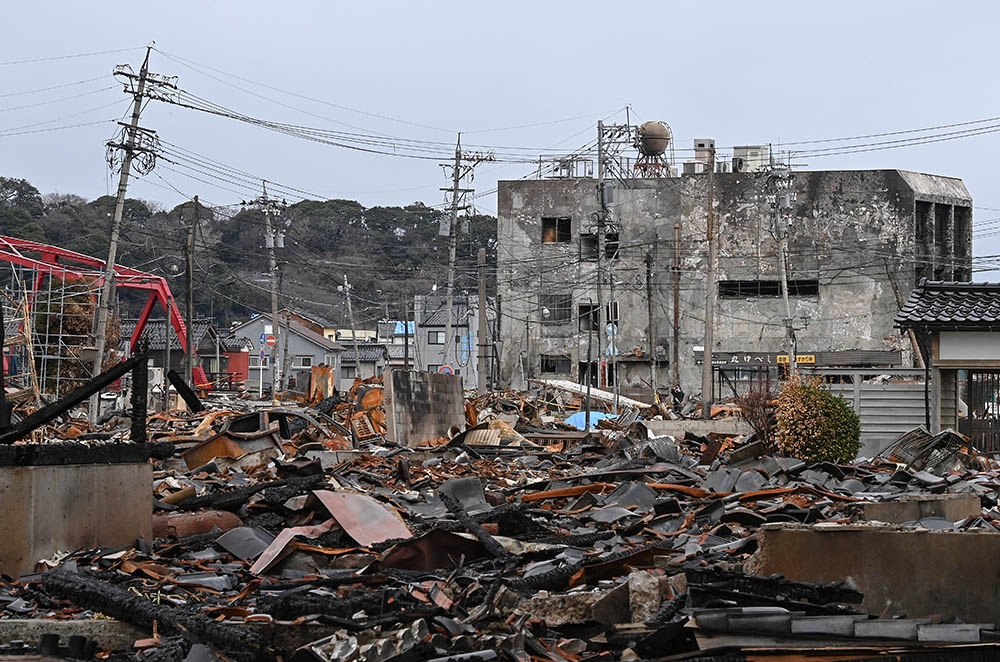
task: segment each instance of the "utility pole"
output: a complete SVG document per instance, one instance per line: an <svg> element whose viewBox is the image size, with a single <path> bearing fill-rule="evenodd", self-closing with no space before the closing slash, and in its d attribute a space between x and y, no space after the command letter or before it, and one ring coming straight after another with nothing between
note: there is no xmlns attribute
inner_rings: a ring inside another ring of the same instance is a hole
<svg viewBox="0 0 1000 662"><path fill-rule="evenodd" d="M646 271L646 291L648 326L647 333L649 341L650 365L650 383L653 394L653 401L657 402L657 379L658 365L656 353L656 327L654 311L652 288L652 268L654 260L652 252L647 252L645 257Z"/></svg>
<svg viewBox="0 0 1000 662"><path fill-rule="evenodd" d="M410 349L409 345L410 341L410 335L409 331L410 327L409 314L409 302L404 298L403 312L404 338L404 369L408 371L412 369L410 362Z"/></svg>
<svg viewBox="0 0 1000 662"><path fill-rule="evenodd" d="M447 229L442 224L438 235L449 237L449 254L446 299L446 316L445 337L441 352L442 364L449 364L448 352L454 341L453 334L453 318L455 269L459 211L468 208L463 203L466 195L474 189L462 189L461 184L464 177L474 169L475 165L483 161L492 161L496 159L492 153L482 154L478 153L470 154L461 152L461 133L458 133L452 170L452 182L450 188L440 189L450 194L451 200L450 220ZM442 167L449 167L446 163ZM469 161L467 165L462 164Z"/></svg>
<svg viewBox="0 0 1000 662"><path fill-rule="evenodd" d="M355 378L361 379L360 360L359 348L357 334L351 299L351 286L348 281L347 275L344 273L344 280L343 289L346 299L350 324L351 325L354 355L355 371Z"/></svg>
<svg viewBox="0 0 1000 662"><path fill-rule="evenodd" d="M138 124L147 82L149 58L151 47L147 47L147 52L141 68L134 94L134 99L131 120L125 131L125 143L120 145L108 143L109 148L120 146L123 152L122 161L115 208L112 222L108 255L105 265L104 274L97 316L95 339L96 352L93 367L93 376L102 373L106 349L109 309L114 296L115 265L128 181L137 144ZM98 417L99 395L91 396L89 416L91 423L95 423Z"/></svg>
<svg viewBox="0 0 1000 662"><path fill-rule="evenodd" d="M714 315L716 303L716 276L715 267L717 247L717 242L714 218L714 187L715 149L713 144L709 150L707 207L706 214L706 234L708 242L708 261L706 277L706 292L704 342L703 355L702 396L702 419L710 420L713 395L713 335Z"/></svg>
<svg viewBox="0 0 1000 662"><path fill-rule="evenodd" d="M604 353L603 348L603 333L606 327L604 322L607 318L603 298L604 262L606 247L605 227L607 219L607 209L604 194L604 179L605 173L604 150L604 134L603 121L598 120L598 176L597 191L600 208L597 218L598 231L597 280L596 286L599 366ZM600 368L598 374L598 387L602 385ZM588 414L590 401L588 393ZM589 364L588 371L593 367Z"/></svg>
<svg viewBox="0 0 1000 662"><path fill-rule="evenodd" d="M477 356L478 360L477 390L480 396L486 393L487 387L487 356L488 340L487 327L486 248L479 248L478 255L478 348Z"/></svg>
<svg viewBox="0 0 1000 662"><path fill-rule="evenodd" d="M186 285L186 315L187 319L186 338L187 351L185 357L185 379L189 385L193 385L194 359L195 355L192 344L193 333L192 329L194 322L194 305L193 301L194 279L194 266L195 234L199 221L199 207L197 194L193 199L193 216L187 232L186 255L187 270Z"/></svg>
<svg viewBox="0 0 1000 662"><path fill-rule="evenodd" d="M778 235L778 253L781 288L785 311L785 317L784 321L788 343L788 356L789 378L794 377L797 373L797 352L795 332L789 297L787 269L787 248L788 226L783 214L783 210L790 208L792 195L789 190L791 182L791 173L783 171L770 176L776 187L776 197L774 202L775 218L775 229Z"/></svg>
<svg viewBox="0 0 1000 662"><path fill-rule="evenodd" d="M681 265L680 242L680 224L675 222L673 248L674 255L673 270L673 299L672 312L673 316L672 361L673 387L679 387L679 348L680 334L679 330L680 322L679 306L680 298L680 269Z"/></svg>

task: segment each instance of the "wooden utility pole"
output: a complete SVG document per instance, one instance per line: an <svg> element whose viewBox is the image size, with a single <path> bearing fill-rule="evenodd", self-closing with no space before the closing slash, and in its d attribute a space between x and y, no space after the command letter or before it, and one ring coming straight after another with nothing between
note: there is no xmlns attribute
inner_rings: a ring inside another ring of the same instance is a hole
<svg viewBox="0 0 1000 662"><path fill-rule="evenodd" d="M189 385L193 385L194 364L195 358L192 342L193 338L194 310L193 296L194 286L194 265L195 235L199 220L199 210L198 195L193 197L193 216L188 229L186 247L186 315L187 319L186 338L187 350L185 356L185 379Z"/></svg>
<svg viewBox="0 0 1000 662"><path fill-rule="evenodd" d="M717 291L715 266L717 247L717 241L714 217L714 188L715 148L713 144L709 150L707 207L706 212L706 235L708 243L708 261L706 275L706 300L704 317L705 321L703 356L702 395L702 418L706 420L710 419L713 396L713 334L714 317Z"/></svg>
<svg viewBox="0 0 1000 662"><path fill-rule="evenodd" d="M121 226L127 188L138 130L138 125L146 84L151 47L147 47L147 52L141 68L135 93L131 119L125 133L122 163L111 230L108 256L106 261L97 317L95 339L95 357L93 367L93 376L103 373L103 364L105 359L109 310L114 296L115 268ZM89 416L91 423L95 423L98 417L99 395L91 396Z"/></svg>
<svg viewBox="0 0 1000 662"><path fill-rule="evenodd" d="M653 256L651 252L647 252L645 257L646 271L646 292L648 324L647 334L649 339L650 383L653 394L653 401L657 402L657 381L658 363L656 353L656 328L652 288L652 268L654 260ZM654 251L656 246L654 242Z"/></svg>
<svg viewBox="0 0 1000 662"><path fill-rule="evenodd" d="M487 327L486 248L479 248L478 255L478 348L477 355L478 361L477 390L480 396L485 394L487 389L487 350L488 346Z"/></svg>
<svg viewBox="0 0 1000 662"><path fill-rule="evenodd" d="M347 275L345 273L343 289L346 299L350 324L352 332L353 347L355 360L355 378L361 379L359 344L358 346L357 332L353 312L351 297L351 286L348 281Z"/></svg>
<svg viewBox="0 0 1000 662"><path fill-rule="evenodd" d="M672 308L673 320L672 357L671 355L672 367L673 387L679 387L679 347L680 335L679 331L680 321L679 309L680 295L680 268L681 264L680 245L680 224L675 223L673 249L674 253L673 272L673 304Z"/></svg>

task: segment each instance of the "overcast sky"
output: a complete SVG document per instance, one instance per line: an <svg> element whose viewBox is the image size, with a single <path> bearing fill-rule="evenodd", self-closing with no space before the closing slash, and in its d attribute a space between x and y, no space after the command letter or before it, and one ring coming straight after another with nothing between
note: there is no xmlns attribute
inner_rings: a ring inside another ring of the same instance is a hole
<svg viewBox="0 0 1000 662"><path fill-rule="evenodd" d="M59 2L5 4L0 71L0 175L26 178L43 192L77 193L91 199L115 190L104 160L104 142L115 132L112 123L37 131L122 117L130 102L110 76L115 64L130 63L137 71L146 45L155 41L150 70L177 77L182 90L253 117L320 128L435 142L446 156L458 130L467 132L463 141L503 147L576 148L595 138L596 121L630 105L632 119L667 121L683 149L696 137L715 137L719 146L811 140L906 130L1000 116L996 34L1000 4L992 2L582 2L263 2L255 1ZM357 199L366 204L441 203L445 175L435 161L370 154L300 140L228 119L151 101L141 121L168 142L240 170L321 196ZM976 255L1000 253L1000 237L988 237L1000 215L1000 193L993 191L1000 134L989 134L898 149L796 160L808 169L900 168L963 178L975 200ZM253 197L253 185L193 180L190 171L161 163L156 172L131 185L129 196L157 200L169 208L195 193L215 205ZM479 191L492 188L498 178L518 178L532 169L521 164L481 165L474 184ZM28 63L18 61L115 49L123 52ZM479 208L494 214L497 199L492 195L476 200ZM24 91L97 79L43 92ZM486 131L540 123L544 125L500 131ZM165 54L195 63L193 68Z"/></svg>

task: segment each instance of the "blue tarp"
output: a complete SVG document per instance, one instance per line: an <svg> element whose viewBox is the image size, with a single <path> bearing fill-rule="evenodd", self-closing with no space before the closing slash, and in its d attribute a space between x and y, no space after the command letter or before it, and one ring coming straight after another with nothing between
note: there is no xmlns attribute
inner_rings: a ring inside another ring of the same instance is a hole
<svg viewBox="0 0 1000 662"><path fill-rule="evenodd" d="M586 426L586 411L581 411L572 415L565 420L566 423L580 430L585 430ZM616 414L609 414L601 412L591 412L590 417L591 428L595 426L597 422L603 419L615 419L619 416Z"/></svg>

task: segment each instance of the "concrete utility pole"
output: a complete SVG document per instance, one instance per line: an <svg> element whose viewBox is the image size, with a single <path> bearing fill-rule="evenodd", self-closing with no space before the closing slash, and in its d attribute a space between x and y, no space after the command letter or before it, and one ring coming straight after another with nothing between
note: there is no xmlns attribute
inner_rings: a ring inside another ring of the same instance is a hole
<svg viewBox="0 0 1000 662"><path fill-rule="evenodd" d="M362 378L360 367L360 357L359 348L351 298L351 286L348 281L347 275L345 273L343 289L346 299L350 324L351 325L353 346L354 353L355 373L355 378Z"/></svg>
<svg viewBox="0 0 1000 662"><path fill-rule="evenodd" d="M478 252L478 348L477 356L478 360L477 391L481 395L487 391L487 352L488 344L487 323L486 248L480 248Z"/></svg>
<svg viewBox="0 0 1000 662"><path fill-rule="evenodd" d="M93 367L94 377L102 372L106 349L109 310L114 294L115 268L117 252L128 181L130 174L143 98L145 93L151 47L147 47L147 52L141 68L134 94L134 100L131 119L125 134L125 144L121 147L124 151L111 230L109 250L105 265L103 282L97 315L95 342L96 351ZM98 415L99 395L91 396L89 416L91 423L96 422Z"/></svg>
<svg viewBox="0 0 1000 662"><path fill-rule="evenodd" d="M715 148L713 144L709 150L707 207L706 214L706 234L708 242L708 262L706 276L705 328L704 335L702 390L702 418L706 420L710 419L713 396L713 368L712 364L713 350L714 313L716 304L717 289L715 267L717 247L717 241L714 217L714 188Z"/></svg>
<svg viewBox="0 0 1000 662"><path fill-rule="evenodd" d="M459 211L467 209L463 202L467 194L471 193L473 189L462 189L461 183L466 174L470 173L478 163L485 161L494 161L495 157L492 152L485 154L477 153L471 154L461 152L461 133L458 133L452 170L452 183L450 187L440 189L450 194L451 202L450 220L446 233L443 226L439 230L439 235L449 237L449 255L446 297L446 322L444 343L441 350L442 364L449 364L448 352L454 341L453 333L455 269ZM442 167L450 167L447 163Z"/></svg>
<svg viewBox="0 0 1000 662"><path fill-rule="evenodd" d="M442 365L449 365L448 350L453 340L452 335L455 269L457 238L458 213L460 204L460 185L462 172L461 134L459 132L455 150L452 178L451 220L449 226L449 257L446 296L446 322L444 342L442 349Z"/></svg>
<svg viewBox="0 0 1000 662"><path fill-rule="evenodd" d="M185 379L189 385L193 385L194 358L195 356L192 344L193 335L194 313L193 292L194 288L194 267L195 233L199 222L198 195L193 197L193 216L188 229L186 247L186 264L187 268L186 275L186 315L187 319L186 338L187 351L185 355Z"/></svg>
<svg viewBox="0 0 1000 662"><path fill-rule="evenodd" d="M779 269L781 281L781 288L785 311L785 317L784 322L788 339L789 377L794 377L797 373L797 352L795 332L789 297L787 269L787 246L788 228L782 212L791 207L791 194L789 190L791 182L791 172L781 172L776 175L772 175L772 180L775 184L776 190L776 198L774 203L775 215L775 227L778 237L778 247Z"/></svg>
<svg viewBox="0 0 1000 662"><path fill-rule="evenodd" d="M598 246L596 295L597 301L598 353L598 366L604 354L604 343L603 334L606 328L607 317L603 298L604 260L606 248L606 242L605 229L607 217L607 210L604 195L604 180L605 172L604 149L604 134L603 121L598 120L598 173L597 192L600 209L597 216L598 233L597 242ZM598 387L602 386L601 371L599 366L598 373ZM588 358L588 371L593 368ZM589 393L588 395L588 413L589 411ZM591 325L593 321L587 320Z"/></svg>
<svg viewBox="0 0 1000 662"><path fill-rule="evenodd" d="M410 341L410 336L409 307L410 309L409 302L404 298L403 312L404 340L404 369L408 371L412 369L410 361L410 349L409 345Z"/></svg>
<svg viewBox="0 0 1000 662"><path fill-rule="evenodd" d="M646 271L646 293L648 324L647 334L649 339L650 383L653 393L655 402L657 398L657 381L658 363L656 353L656 328L652 288L652 269L654 258L652 252L647 252L645 257ZM654 251L656 245L654 242Z"/></svg>
<svg viewBox="0 0 1000 662"><path fill-rule="evenodd" d="M680 321L679 309L680 295L680 269L681 265L680 242L680 225L675 222L673 248L674 253L673 272L673 302L672 311L673 317L672 362L673 387L679 387L679 345L680 335L679 331Z"/></svg>
<svg viewBox="0 0 1000 662"><path fill-rule="evenodd" d="M277 238L272 221L272 216L277 210L275 202L268 199L266 188L266 182L264 182L261 200L265 223L265 245L267 249L269 266L272 333L277 341L270 351L271 361L271 397L276 405L280 386L280 377L278 363L278 340L280 340L279 325L279 307L278 300L280 287L276 251Z"/></svg>

